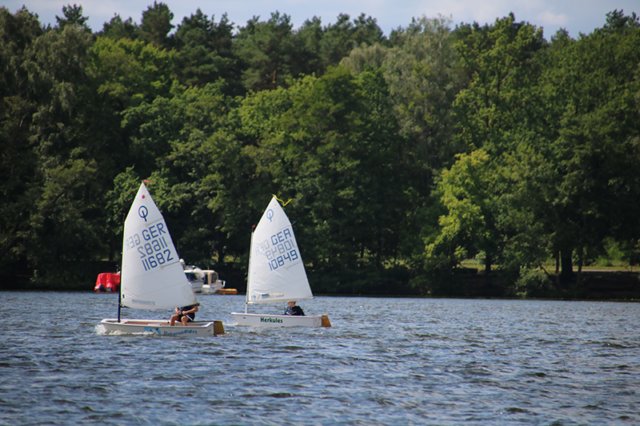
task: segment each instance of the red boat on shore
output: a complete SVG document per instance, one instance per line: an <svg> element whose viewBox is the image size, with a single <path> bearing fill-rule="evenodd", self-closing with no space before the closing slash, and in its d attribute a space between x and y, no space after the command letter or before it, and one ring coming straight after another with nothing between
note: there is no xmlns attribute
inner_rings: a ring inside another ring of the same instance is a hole
<svg viewBox="0 0 640 426"><path fill-rule="evenodd" d="M94 292L118 292L120 285L120 273L118 272L115 273L108 272L104 273L100 273L98 274L94 288Z"/></svg>

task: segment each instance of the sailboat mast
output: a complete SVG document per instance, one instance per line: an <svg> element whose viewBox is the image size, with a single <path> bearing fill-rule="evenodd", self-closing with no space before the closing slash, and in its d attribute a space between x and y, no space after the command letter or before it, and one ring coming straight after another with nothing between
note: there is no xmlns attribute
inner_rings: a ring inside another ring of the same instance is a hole
<svg viewBox="0 0 640 426"><path fill-rule="evenodd" d="M254 224L251 231L250 245L250 249L248 267L247 283L246 287L245 302L245 313L248 313L248 308L250 293L250 288L251 272L252 268L251 266L252 262L253 244L254 230L255 232L256 225Z"/></svg>
<svg viewBox="0 0 640 426"><path fill-rule="evenodd" d="M118 288L118 303L117 318L117 322L120 323L121 321L121 307L122 289L122 279Z"/></svg>

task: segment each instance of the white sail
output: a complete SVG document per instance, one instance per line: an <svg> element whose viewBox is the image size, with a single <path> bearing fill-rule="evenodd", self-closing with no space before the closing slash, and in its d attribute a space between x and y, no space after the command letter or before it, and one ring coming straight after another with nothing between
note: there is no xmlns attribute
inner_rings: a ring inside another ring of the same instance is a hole
<svg viewBox="0 0 640 426"><path fill-rule="evenodd" d="M299 248L290 222L276 198L273 197L261 218L252 236L249 270L246 298L247 304L277 302L281 301L307 299L313 298Z"/></svg>
<svg viewBox="0 0 640 426"><path fill-rule="evenodd" d="M139 309L167 309L177 306L184 306L196 303L196 298L186 277L178 255L163 217L143 183L137 193L126 219L124 229L121 280L121 306Z"/></svg>

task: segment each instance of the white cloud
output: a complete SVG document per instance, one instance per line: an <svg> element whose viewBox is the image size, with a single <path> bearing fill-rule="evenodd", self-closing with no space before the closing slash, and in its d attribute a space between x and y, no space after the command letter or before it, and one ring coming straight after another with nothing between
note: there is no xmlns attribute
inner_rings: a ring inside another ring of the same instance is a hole
<svg viewBox="0 0 640 426"><path fill-rule="evenodd" d="M544 27L551 27L549 26L562 27L568 24L569 20L568 15L564 14L555 13L550 11L542 11L538 16L537 21L541 23L539 24Z"/></svg>

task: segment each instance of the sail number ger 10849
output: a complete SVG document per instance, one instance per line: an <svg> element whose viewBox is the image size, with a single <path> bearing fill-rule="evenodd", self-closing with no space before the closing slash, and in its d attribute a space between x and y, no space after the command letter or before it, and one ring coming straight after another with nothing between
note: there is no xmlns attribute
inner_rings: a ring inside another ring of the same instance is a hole
<svg viewBox="0 0 640 426"><path fill-rule="evenodd" d="M268 239L266 239L259 244L258 250L266 257L271 271L273 271L290 263L294 262L300 259L293 234L290 228L285 228L285 229L273 235Z"/></svg>

